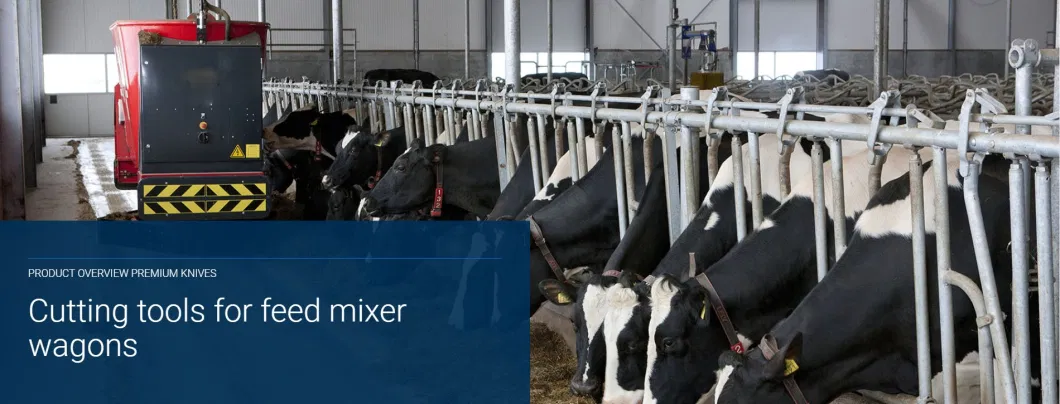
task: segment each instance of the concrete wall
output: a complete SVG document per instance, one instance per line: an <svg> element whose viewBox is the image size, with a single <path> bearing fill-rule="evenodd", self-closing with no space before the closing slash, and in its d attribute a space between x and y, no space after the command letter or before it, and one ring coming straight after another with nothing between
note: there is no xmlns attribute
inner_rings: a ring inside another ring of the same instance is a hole
<svg viewBox="0 0 1060 404"><path fill-rule="evenodd" d="M304 76L314 80L327 80L331 75L331 60L329 54L322 51L316 52L274 52L267 63L267 77L300 79ZM383 68L414 68L414 53L409 51L358 51L356 67L352 53L348 53L344 59L344 77L350 79L356 77L361 79L368 70ZM464 78L464 51L443 51L431 50L420 52L420 69L431 72L441 77L456 78ZM473 50L470 55L470 69L472 77L484 77L488 69L486 52L482 50Z"/></svg>

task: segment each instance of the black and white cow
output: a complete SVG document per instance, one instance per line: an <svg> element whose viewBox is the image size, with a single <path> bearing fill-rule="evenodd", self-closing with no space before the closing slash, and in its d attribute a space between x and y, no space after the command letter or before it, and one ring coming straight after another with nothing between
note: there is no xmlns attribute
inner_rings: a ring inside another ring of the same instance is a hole
<svg viewBox="0 0 1060 404"><path fill-rule="evenodd" d="M778 352L766 361L760 348L749 350L746 355L725 354L719 361L721 368L715 394L717 403L782 403L791 401L781 382L785 375L793 377L809 403L824 403L847 391L870 390L892 393L917 394L916 361L911 205L909 179L907 174L887 183L871 201L857 222L847 250L824 278L788 316L768 331L777 342ZM979 179L979 202L1001 305L1007 308L1011 303L1011 258L1007 246L1010 240L1008 188L1003 181L982 175ZM970 179L958 178L956 157L947 162L951 246L951 269L977 281L979 277L966 210L963 188ZM924 173L924 222L928 285L937 283L934 207L932 203L935 194L934 165L926 163ZM953 302L956 352L958 359L977 349L976 315L968 299L956 298ZM938 313L937 288L928 288L930 313ZM939 329L936 321L930 321L932 344L938 347ZM932 356L932 370L937 373L941 368L940 357Z"/></svg>
<svg viewBox="0 0 1060 404"><path fill-rule="evenodd" d="M515 173L505 188L501 193L492 211L487 215L486 220L497 220L504 218L514 217L529 203L535 198L534 181L530 156L530 148L526 147L518 160L522 163L518 165ZM554 175L557 169L563 169L563 160L562 156L559 162L555 161L555 131L546 131L546 170ZM569 174L569 165L566 169Z"/></svg>
<svg viewBox="0 0 1060 404"><path fill-rule="evenodd" d="M439 77L432 73L424 71L411 69L374 69L365 73L364 80L368 81L370 85L374 86L379 81L383 81L389 83L393 81L401 81L406 84L410 84L415 81L419 80L424 88L432 88L435 82L440 81Z"/></svg>
<svg viewBox="0 0 1060 404"><path fill-rule="evenodd" d="M262 130L267 150L299 150L312 152L313 157L306 170L300 170L300 175L295 181L305 183L305 187L299 186L299 190L305 190L307 197L304 203L303 218L307 220L325 220L327 213L327 204L330 197L329 192L320 186L321 179L334 160L337 146L350 130L360 130L355 119L353 110L339 112L321 113L312 105L302 109L291 112Z"/></svg>
<svg viewBox="0 0 1060 404"><path fill-rule="evenodd" d="M577 164L574 154L569 151L559 158L556 167L540 191L515 215L515 220L524 220L553 201L558 196L571 187L574 182L571 173L571 164ZM586 168L591 171L599 160L596 150L593 145L587 145L586 150ZM604 150L610 146L610 136L604 144ZM585 141L590 142L596 141L591 137L587 136Z"/></svg>
<svg viewBox="0 0 1060 404"><path fill-rule="evenodd" d="M393 165L371 191L364 196L364 210L372 216L380 216L385 214L404 213L430 208L437 201L455 206L479 218L485 217L492 209L500 193L495 150L495 138L484 138L479 140L447 146L441 143L426 147L422 139L415 140L409 149L395 160ZM443 213L444 209L438 209L437 214Z"/></svg>
<svg viewBox="0 0 1060 404"><path fill-rule="evenodd" d="M807 170L782 203L742 241L706 270L739 335L740 350L744 350L794 307L816 284L812 174ZM691 371L687 365L706 359L711 364L722 352L734 348L721 328L713 312L702 312L703 318L683 316L683 310L691 300L698 299L702 309L704 293L694 279L682 284L675 279L685 279L672 272L659 272L663 278L652 285L650 323L647 329L634 329L616 324L622 331L645 336L649 350L642 384L647 402L696 402L712 387L715 376L709 370ZM868 169L866 161L870 151L864 149L859 153L844 157L844 175L846 235L853 231L853 224L869 202ZM881 173L881 181L889 181L906 173L911 152L905 149L891 150ZM829 224L835 215L830 186L826 186L825 206ZM687 340L689 349L678 352L659 341ZM831 161L825 163L825 184L831 183ZM833 236L830 223L827 228L829 241ZM835 255L829 242L830 258ZM688 269L686 256L683 268ZM924 152L922 158L930 157Z"/></svg>
<svg viewBox="0 0 1060 404"><path fill-rule="evenodd" d="M824 81L832 85L850 80L850 74L845 71L836 69L807 70L798 72L793 76L797 80L811 81L815 79L818 81Z"/></svg>
<svg viewBox="0 0 1060 404"><path fill-rule="evenodd" d="M398 157L408 146L403 126L373 135L359 129L350 131L337 148L336 159L322 179L322 187L330 192L328 204L328 220L354 220L363 189L371 189Z"/></svg>

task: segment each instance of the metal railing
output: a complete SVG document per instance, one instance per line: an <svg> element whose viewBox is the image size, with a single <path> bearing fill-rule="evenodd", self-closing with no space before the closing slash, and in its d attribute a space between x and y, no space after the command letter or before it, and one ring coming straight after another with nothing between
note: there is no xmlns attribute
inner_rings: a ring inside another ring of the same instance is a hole
<svg viewBox="0 0 1060 404"><path fill-rule="evenodd" d="M396 83L330 85L286 80L264 82L265 112L275 108L276 114L310 105L330 111L355 106L359 119L369 118L373 132L398 126L408 127L407 140L422 138L430 145L444 129L451 135L442 141L451 144L463 118L472 140L491 136L485 126L492 113L498 172L502 190L513 176L517 165L512 147L516 121L527 124L535 192L552 174L541 169L544 158L556 161L569 149L578 162L570 165L574 182L586 173L585 148L602 146L586 139L588 132L613 138L620 235L624 233L635 211L633 171L634 157L627 147L633 137L644 137L645 160L650 162L652 142L661 141L668 211L671 218L671 242L686 227L699 207L695 177L699 174L698 160L691 155L698 140L716 147L723 130L779 134L782 144L799 136L819 142L864 141L873 151L871 187L879 190L879 169L892 145L932 149L936 189L935 210L940 309L945 403L956 402L955 354L951 287L957 287L971 298L979 317L980 363L985 397L993 398L993 377L1001 379L1003 401L1030 400L1030 355L1041 355L1045 403L1056 403L1057 362L1056 241L1060 222L1055 195L1060 195L1060 168L1059 113L1051 112L1045 87L1053 82L1053 77L1031 74L1036 65L1056 63L1055 54L1039 50L1033 42L1017 41L1009 58L1017 74L1011 79L964 77L903 81L895 89L870 98L871 81L858 77L838 86L812 82L730 82L731 86L714 89L708 99L700 100L698 89L684 87L678 97L653 85L640 97L602 96L603 85L597 82L591 95L571 95L555 86L547 93L513 92L511 86L489 81L439 83L430 89ZM1012 161L1010 174L1014 302L1012 331L1005 329L978 199L979 166L986 154L999 154ZM964 193L979 269L979 284L949 268L950 246L947 153L958 153ZM931 400L931 380L926 267L914 264L920 393L920 402ZM1036 318L1041 323L1041 336L1030 336L1028 304L1030 275L1027 233L1032 230L1037 237L1038 295L1043 304ZM924 223L923 162L918 158L909 162L914 223ZM868 117L868 123L819 122L787 117L790 112L854 114ZM548 118L556 119L556 156L544 155L544 122ZM914 262L924 263L924 226L914 226ZM734 187L743 189L746 178L761 178L760 162L751 164L748 174L736 169ZM938 114L917 104L902 105L902 96L934 106L957 119L948 125ZM828 262L827 235L816 236L818 262ZM782 111L778 119L741 116L741 111ZM769 102L753 101L741 94L775 94L781 87L784 91ZM752 228L744 215L735 215L738 235ZM1041 337L1040 353L1029 353L1030 338ZM761 210L761 194L750 194L752 209ZM1035 225L1028 226L1028 205L1034 203ZM1052 134L1031 134L1032 126L1048 128ZM611 108L608 104L638 105L639 110ZM815 185L821 196L814 203L823 204L824 180ZM814 159L814 172L823 173L823 159ZM621 123L605 134L603 122ZM718 147L707 148L716 162ZM824 105L813 101L837 102L849 105ZM1012 95L999 98L990 95L995 92ZM789 162L780 159L783 174ZM573 102L588 102L590 106L574 106ZM710 170L711 184L718 170ZM993 373L995 358L1000 372ZM896 118L907 119L900 127Z"/></svg>

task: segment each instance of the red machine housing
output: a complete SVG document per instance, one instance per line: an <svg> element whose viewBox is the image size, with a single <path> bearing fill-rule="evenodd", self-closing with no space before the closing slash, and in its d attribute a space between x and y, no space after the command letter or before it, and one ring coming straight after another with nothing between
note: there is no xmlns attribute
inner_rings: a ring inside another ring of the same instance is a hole
<svg viewBox="0 0 1060 404"><path fill-rule="evenodd" d="M136 189L142 177L139 151L140 147L140 82L139 78L140 50L140 31L158 34L165 38L182 41L195 42L197 33L195 19L187 20L120 20L109 26L114 40L119 79L114 91L115 113L114 117L115 143L114 182L118 189ZM267 23L243 21L230 21L231 39L257 34L260 38L263 68L265 59L265 45L269 27ZM211 19L207 24L207 42L223 41L225 36L225 22Z"/></svg>

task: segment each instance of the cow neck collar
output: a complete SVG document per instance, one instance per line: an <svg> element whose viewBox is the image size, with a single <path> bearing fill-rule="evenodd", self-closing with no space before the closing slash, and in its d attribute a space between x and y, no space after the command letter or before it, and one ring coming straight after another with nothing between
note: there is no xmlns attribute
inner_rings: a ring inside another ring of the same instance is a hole
<svg viewBox="0 0 1060 404"><path fill-rule="evenodd" d="M322 160L322 155L327 157L334 161L337 159L325 149L322 146L319 140L315 141L314 151L315 155L314 160L318 161Z"/></svg>
<svg viewBox="0 0 1060 404"><path fill-rule="evenodd" d="M808 404L808 401L791 374L789 374L783 377L783 383L786 391L795 404ZM768 333L762 340L760 346L764 359L767 361L771 360L779 351L775 338Z"/></svg>
<svg viewBox="0 0 1060 404"><path fill-rule="evenodd" d="M433 199L431 205L430 216L436 218L441 217L444 195L443 172L443 167L444 167L442 155L445 148L443 147L439 147L434 149L431 161L436 180Z"/></svg>
<svg viewBox="0 0 1060 404"><path fill-rule="evenodd" d="M546 262L549 266L555 276L560 282L571 283L564 275L561 267L552 253L550 249L539 225L532 215L526 218L530 225L530 234L533 241L538 248Z"/></svg>

